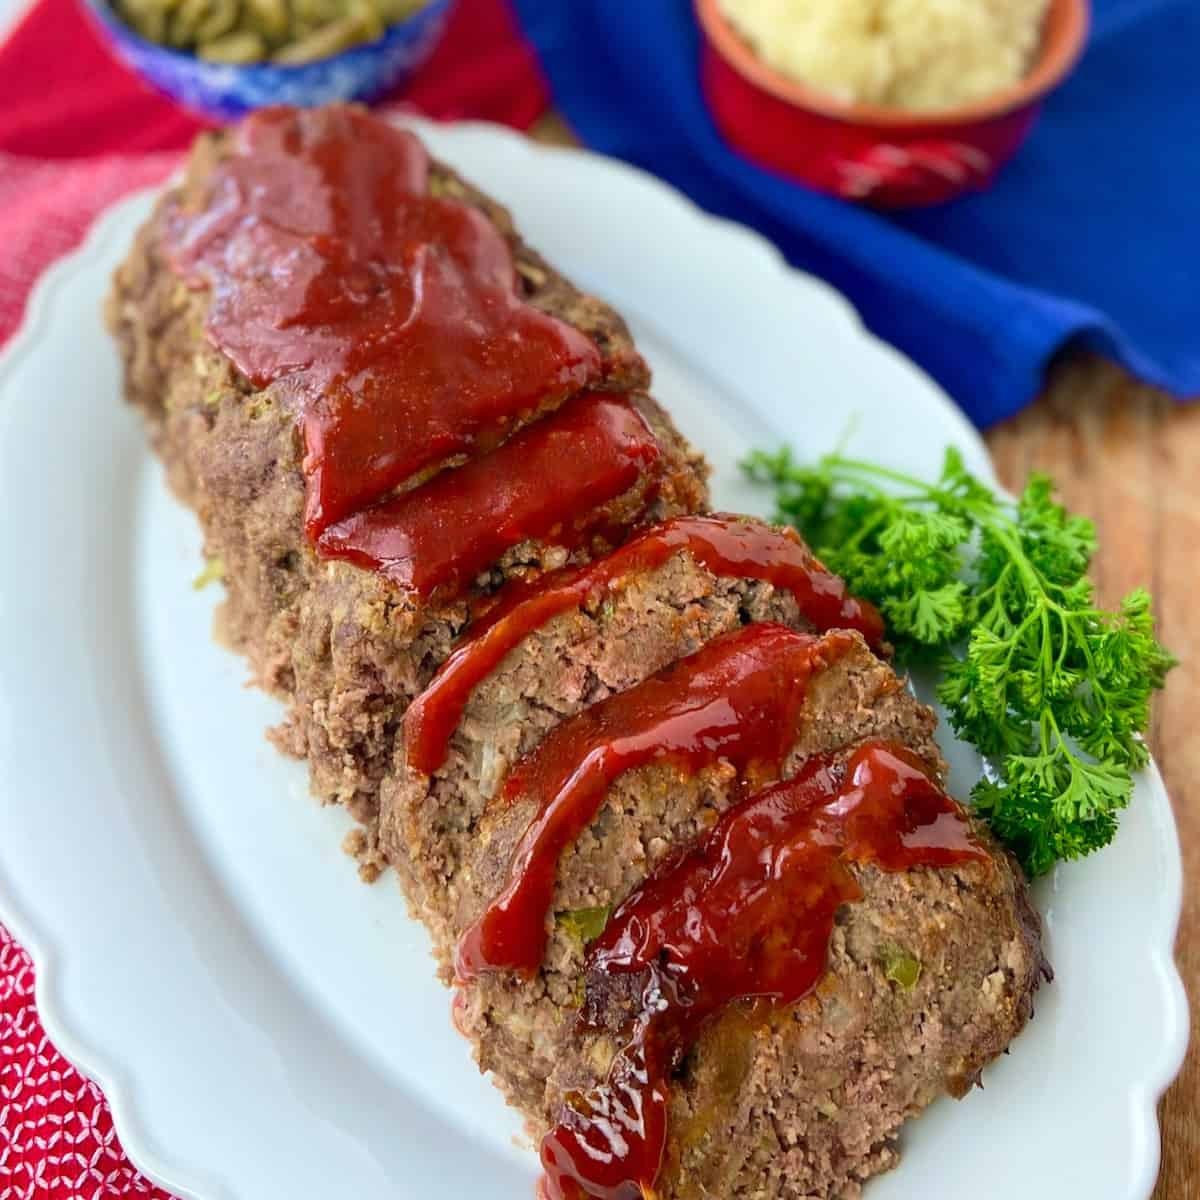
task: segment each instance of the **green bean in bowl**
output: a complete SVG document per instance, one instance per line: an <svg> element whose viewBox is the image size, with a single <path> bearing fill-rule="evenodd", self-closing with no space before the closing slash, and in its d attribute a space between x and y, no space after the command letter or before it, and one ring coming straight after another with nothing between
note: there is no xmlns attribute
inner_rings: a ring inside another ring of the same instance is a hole
<svg viewBox="0 0 1200 1200"><path fill-rule="evenodd" d="M252 109L272 104L318 105L340 100L370 101L408 79L429 57L442 35L453 0L83 0L84 8L113 52L147 81L191 109L224 121L237 119Z"/></svg>
<svg viewBox="0 0 1200 1200"><path fill-rule="evenodd" d="M146 40L184 51L189 51L208 61L245 64L267 60L288 64L302 64L326 58L352 46L376 40L389 25L405 20L426 5L426 0L116 0L114 11Z"/></svg>

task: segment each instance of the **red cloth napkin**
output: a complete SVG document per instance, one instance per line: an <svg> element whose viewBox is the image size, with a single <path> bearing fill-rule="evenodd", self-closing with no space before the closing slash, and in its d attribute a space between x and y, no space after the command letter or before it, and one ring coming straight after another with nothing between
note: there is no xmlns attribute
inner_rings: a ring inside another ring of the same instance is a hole
<svg viewBox="0 0 1200 1200"><path fill-rule="evenodd" d="M128 192L161 181L178 162L180 152L204 124L155 92L108 55L72 0L40 0L0 49L0 345L17 328L30 287L45 266L77 244L97 213ZM47 1039L35 1010L33 966L27 954L0 924L0 1198L22 1200L98 1200L134 1196L170 1198L138 1173L123 1155L102 1093L58 1055ZM520 34L505 0L458 0L442 44L409 87L387 100L439 118L483 118L526 129L544 109L549 97L536 59Z"/></svg>

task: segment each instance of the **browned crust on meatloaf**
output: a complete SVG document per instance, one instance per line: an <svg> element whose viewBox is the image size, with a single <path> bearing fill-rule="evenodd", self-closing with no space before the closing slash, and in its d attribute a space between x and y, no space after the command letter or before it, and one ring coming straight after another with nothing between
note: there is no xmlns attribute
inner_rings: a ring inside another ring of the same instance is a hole
<svg viewBox="0 0 1200 1200"><path fill-rule="evenodd" d="M163 221L178 192L166 194L117 273L105 313L124 360L126 398L140 409L175 494L198 513L204 533L206 555L223 563L227 597L218 617L222 640L249 657L257 683L292 704L289 720L275 735L281 749L310 759L314 791L324 800L347 803L359 819L372 823L379 780L388 768L399 717L467 623L467 601L431 606L418 603L372 572L316 558L303 533L304 486L298 431L271 388L256 392L209 342L204 331L209 295L186 288L163 260ZM436 163L430 183L482 208L509 238L529 302L578 327L599 344L606 363L606 387L622 390L643 387L649 375L620 317L604 303L577 290L520 240L506 211ZM707 467L675 429L666 413L643 391L631 396L663 446L663 474L648 516L656 519L705 507ZM514 548L477 581L476 592L491 591L512 574L565 564L569 555L558 545L528 542ZM199 140L182 188L197 192L224 144L224 134ZM643 482L605 508L606 525L620 527L642 507Z"/></svg>

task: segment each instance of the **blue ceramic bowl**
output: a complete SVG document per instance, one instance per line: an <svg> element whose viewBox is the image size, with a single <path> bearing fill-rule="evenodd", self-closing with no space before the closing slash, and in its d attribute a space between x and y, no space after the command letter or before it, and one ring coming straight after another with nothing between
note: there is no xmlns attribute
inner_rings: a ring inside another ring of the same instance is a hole
<svg viewBox="0 0 1200 1200"><path fill-rule="evenodd" d="M433 0L406 20L390 26L378 40L350 48L329 58L302 65L279 65L268 63L241 65L209 63L189 54L149 42L124 23L104 0L82 0L93 24L116 56L155 87L191 109L222 121L231 121L256 108L271 104L310 106L340 100L370 100L405 80L428 59L443 34L452 0Z"/></svg>

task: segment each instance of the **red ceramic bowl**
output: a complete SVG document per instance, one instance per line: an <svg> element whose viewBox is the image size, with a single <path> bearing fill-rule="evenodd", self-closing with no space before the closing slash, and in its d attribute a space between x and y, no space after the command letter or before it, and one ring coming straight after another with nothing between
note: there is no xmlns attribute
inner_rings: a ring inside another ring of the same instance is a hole
<svg viewBox="0 0 1200 1200"><path fill-rule="evenodd" d="M707 39L702 62L703 86L714 119L729 143L753 160L828 193L888 209L941 203L971 190L985 188L1025 140L1039 114L1044 98L1064 79L1081 55L1090 23L1089 0L1051 0L1038 61L1022 81L991 97L950 110L915 114L872 105L846 103L768 68L725 20L716 0L696 0L696 11Z"/></svg>

